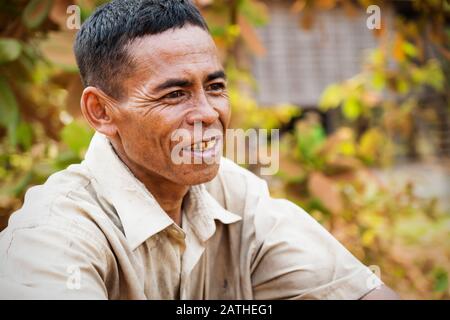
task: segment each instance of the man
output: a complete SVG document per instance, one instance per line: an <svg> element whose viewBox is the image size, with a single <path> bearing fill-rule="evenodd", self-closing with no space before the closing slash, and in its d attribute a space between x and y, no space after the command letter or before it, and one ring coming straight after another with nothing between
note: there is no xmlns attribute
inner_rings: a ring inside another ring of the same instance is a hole
<svg viewBox="0 0 450 320"><path fill-rule="evenodd" d="M44 185L31 188L26 195L23 207L11 216L8 227L0 235L0 294L7 298L133 299L332 299L395 298L395 294L387 287L303 210L288 201L270 198L266 184L262 180L228 160L206 161L219 157L230 116L225 75L206 24L197 9L188 1L169 1L111 1L99 8L83 25L77 36L74 50L85 87L81 101L83 115L96 132L83 162L51 176ZM180 144L172 138L177 129L191 133L191 141L182 145L181 153L189 159L201 161L175 163L172 151ZM204 130L199 138L194 135L194 129L199 123Z"/></svg>

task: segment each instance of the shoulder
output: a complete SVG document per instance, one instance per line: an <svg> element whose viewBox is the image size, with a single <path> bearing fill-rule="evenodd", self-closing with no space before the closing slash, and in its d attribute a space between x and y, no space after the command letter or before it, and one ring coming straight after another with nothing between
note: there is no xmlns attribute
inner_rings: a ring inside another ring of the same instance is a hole
<svg viewBox="0 0 450 320"><path fill-rule="evenodd" d="M229 159L223 158L221 164L217 177L209 183L208 188L215 198L220 203L228 210L240 215L248 223L244 223L246 227L251 229L251 233L257 244L263 243L269 236L275 239L283 239L287 236L290 240L299 238L295 235L304 235L308 234L310 239L321 238L325 237L328 240L332 240L328 232L320 224L298 205L286 199L279 199L271 197L266 181L249 171L239 166Z"/></svg>
<svg viewBox="0 0 450 320"><path fill-rule="evenodd" d="M11 236L19 230L23 233L27 230L36 234L47 232L51 229L55 230L54 234L78 237L98 244L103 249L101 243L105 244L105 238L92 217L98 210L99 214L101 210L96 198L92 185L92 179L86 168L82 165L71 165L66 169L58 172L50 176L44 184L32 187L26 192L23 205L21 208L12 214L9 220L7 228L2 233L1 241Z"/></svg>

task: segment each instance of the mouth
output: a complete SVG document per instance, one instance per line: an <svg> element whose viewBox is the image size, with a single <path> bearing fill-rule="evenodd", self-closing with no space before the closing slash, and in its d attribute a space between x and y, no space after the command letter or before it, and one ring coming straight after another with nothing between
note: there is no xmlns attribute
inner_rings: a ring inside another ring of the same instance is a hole
<svg viewBox="0 0 450 320"><path fill-rule="evenodd" d="M220 150L221 142L221 136L215 136L210 138L206 138L200 141L192 143L192 144L183 148L183 152L186 152L192 156L198 158L202 158L202 159L215 157L219 154Z"/></svg>

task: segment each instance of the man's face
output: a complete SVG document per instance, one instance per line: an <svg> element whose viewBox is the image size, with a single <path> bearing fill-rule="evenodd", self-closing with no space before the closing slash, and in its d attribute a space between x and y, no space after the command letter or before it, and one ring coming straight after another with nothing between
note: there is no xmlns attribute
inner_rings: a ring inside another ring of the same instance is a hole
<svg viewBox="0 0 450 320"><path fill-rule="evenodd" d="M123 150L128 160L145 172L164 178L181 185L193 185L211 180L217 173L219 161L210 161L220 157L223 143L223 134L228 125L230 113L225 81L222 67L213 40L207 32L198 27L188 25L182 28L168 30L160 34L148 36L133 41L127 50L135 66L135 73L123 80L124 96L115 111L115 123ZM178 154L191 162L178 164L173 161L173 151L179 150L183 146ZM177 132L188 133L189 139L175 140L173 135ZM197 135L200 124L202 129ZM197 129L194 137L194 125Z"/></svg>

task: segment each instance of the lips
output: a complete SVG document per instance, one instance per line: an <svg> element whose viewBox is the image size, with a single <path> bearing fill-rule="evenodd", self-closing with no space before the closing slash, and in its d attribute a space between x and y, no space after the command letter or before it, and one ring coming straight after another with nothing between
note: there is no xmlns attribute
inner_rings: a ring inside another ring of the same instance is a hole
<svg viewBox="0 0 450 320"><path fill-rule="evenodd" d="M192 144L184 147L182 151L190 153L192 157L198 158L202 158L204 159L209 158L216 157L220 151L221 141L221 136L215 136L210 138L204 139L200 141L192 143Z"/></svg>
<svg viewBox="0 0 450 320"><path fill-rule="evenodd" d="M199 142L197 142L183 148L184 150L189 151L199 152L203 152L210 149L214 148L217 143L219 138L217 137L213 137L208 140L203 140Z"/></svg>

